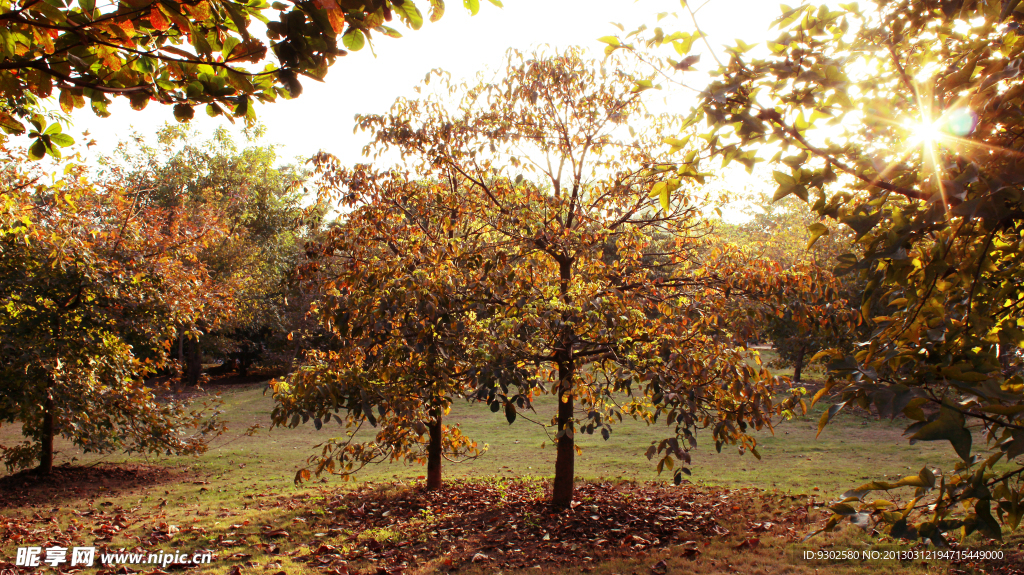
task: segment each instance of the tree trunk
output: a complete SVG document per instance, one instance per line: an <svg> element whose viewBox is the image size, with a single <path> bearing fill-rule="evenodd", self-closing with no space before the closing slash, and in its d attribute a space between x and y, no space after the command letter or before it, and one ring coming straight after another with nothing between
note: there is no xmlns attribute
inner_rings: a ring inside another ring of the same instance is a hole
<svg viewBox="0 0 1024 575"><path fill-rule="evenodd" d="M54 405L52 399L48 397L45 402L43 420L40 456L40 463L36 470L37 474L46 475L52 473L54 450Z"/></svg>
<svg viewBox="0 0 1024 575"><path fill-rule="evenodd" d="M440 413L435 411L435 417L433 421L428 423L429 441L428 448L427 477L426 490L431 491L442 489L442 419Z"/></svg>
<svg viewBox="0 0 1024 575"><path fill-rule="evenodd" d="M793 382L800 382L802 369L804 365L805 351L805 347L801 346L798 350L797 355L795 359L794 366L794 371Z"/></svg>
<svg viewBox="0 0 1024 575"><path fill-rule="evenodd" d="M574 369L573 346L575 342L575 335L567 323L555 354L559 370L558 406L557 415L557 428L560 435L557 439L555 473L551 505L555 509L570 508L574 486L574 433L572 429L574 407L573 386ZM563 256L559 261L560 273L560 290L563 301L570 303L568 292L572 274L572 259Z"/></svg>
<svg viewBox="0 0 1024 575"><path fill-rule="evenodd" d="M187 349L186 362L186 379L189 386L198 387L199 383L199 378L202 372L201 351L198 336L187 340L186 345Z"/></svg>
<svg viewBox="0 0 1024 575"><path fill-rule="evenodd" d="M178 357L179 369L184 370L185 362L184 349L184 345L185 337L183 332L179 328L178 341Z"/></svg>
<svg viewBox="0 0 1024 575"><path fill-rule="evenodd" d="M555 471L551 506L556 509L570 508L574 486L574 437L570 430L573 415L574 403L571 384L572 376L571 367L560 365L559 372L561 382L557 415L557 426L559 432L566 431L557 439Z"/></svg>

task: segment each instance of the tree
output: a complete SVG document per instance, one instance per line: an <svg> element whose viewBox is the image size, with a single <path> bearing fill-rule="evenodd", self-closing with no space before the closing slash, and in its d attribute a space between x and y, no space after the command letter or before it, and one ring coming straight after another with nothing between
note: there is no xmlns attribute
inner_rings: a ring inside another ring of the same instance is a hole
<svg viewBox="0 0 1024 575"><path fill-rule="evenodd" d="M308 350L304 365L274 386L274 425L293 427L312 419L318 430L333 417L346 428L347 436L326 441L320 455L309 458L317 475L326 472L349 475L369 463L385 460L427 463L427 490L442 488L442 458L477 455L477 445L443 420L455 398L465 397L472 389L466 359L466 331L475 309L483 309L480 269L485 254L481 253L482 236L463 208L461 196L442 183L407 180L405 174L373 172L367 165L345 170L333 159L321 155L318 168L330 189L343 193L347 215L315 249L311 272L326 277L322 298L312 308L333 338L327 350ZM366 422L377 429L371 440L357 433ZM309 469L301 469L295 481L310 478Z"/></svg>
<svg viewBox="0 0 1024 575"><path fill-rule="evenodd" d="M703 93L691 120L707 124L707 151L727 160L741 156L752 164L771 143L790 168L775 172L777 199L793 194L813 203L814 210L851 228L862 253L841 254L835 272L858 274L865 283L861 311L872 327L871 338L854 353L831 355L829 384L815 399L835 390L843 399L827 411L820 428L847 404L876 409L883 416L905 415L914 422L906 430L912 441L948 440L962 461L945 472L931 467L896 483L873 481L845 494L825 528L831 530L845 517L860 525L884 524L892 536L943 543L945 534L960 528L963 537L975 531L999 539L1001 523L1015 530L1022 517L1024 430L1024 384L1016 367L1024 333L1020 308L1022 293L1020 234L1023 222L1020 106L1024 101L1019 64L1024 45L1019 30L1024 8L1017 2L907 0L878 2L864 11L856 5L786 8L777 23L782 35L767 44L770 56L749 56L750 44L728 48L729 59ZM868 494L908 486L917 489L912 504L901 510ZM974 445L972 429L984 429L986 448ZM677 35L662 34L653 44L679 42ZM870 313L874 306L885 308L882 314Z"/></svg>
<svg viewBox="0 0 1024 575"><path fill-rule="evenodd" d="M794 195L775 201L770 193L753 191L743 199L747 202L742 212L750 219L742 223L728 225L720 235L726 240L750 247L756 255L777 262L785 270L804 264L830 269L835 266L838 256L855 249L852 234L838 223L820 220L818 214L806 203ZM774 185L770 180L763 183L766 187Z"/></svg>
<svg viewBox="0 0 1024 575"><path fill-rule="evenodd" d="M811 264L803 264L782 272L789 277L778 283L778 288L763 300L770 309L768 313L761 314L763 334L772 341L774 349L783 361L792 365L794 370L792 381L801 382L803 368L810 358L825 350L832 353L852 350L854 343L861 338L857 328L860 321L859 311L850 302L859 294L848 282L844 282L834 276L831 271Z"/></svg>
<svg viewBox="0 0 1024 575"><path fill-rule="evenodd" d="M289 275L303 257L302 241L318 231L322 214L314 208L303 210L300 206L302 191L299 182L306 178L306 172L293 166L276 167L277 157L273 147L256 145L262 133L261 126L248 131L249 145L241 149L224 129L218 129L208 141L199 141L195 133L179 126L166 126L157 134L158 146L150 145L140 136L121 144L113 156L103 159L106 177L125 183L144 205L169 209L205 210L218 213L228 232L199 251L198 256L219 292L230 294L222 306L208 305L200 323L177 326L182 361L189 384L197 385L204 353L233 366L244 375L253 363L262 360L288 364L290 359L282 350L296 317L286 311Z"/></svg>
<svg viewBox="0 0 1024 575"><path fill-rule="evenodd" d="M758 256L778 263L785 278L775 284L775 292L763 295L756 304L763 309L749 317L750 331L757 334L757 339L770 340L779 356L779 363L793 365L793 381L800 382L806 361L822 350L837 350L850 351L855 342L868 336L858 325L862 325L855 300L859 300L864 285L849 276L838 278L831 271L840 255L856 249L847 230L834 223L818 221L818 216L804 201L792 196L775 201L769 193L763 192L750 198L746 211L751 218L748 222L731 226L723 236L751 250Z"/></svg>
<svg viewBox="0 0 1024 575"><path fill-rule="evenodd" d="M423 16L412 0L301 0L269 4L262 0L130 0L102 5L90 0L73 3L62 0L3 0L0 4L3 41L0 45L0 126L9 133L25 132L23 120L39 110L40 100L56 95L64 112L84 107L87 99L96 114L106 116L111 97L127 97L134 109L143 109L151 100L174 106L174 116L181 121L192 119L196 105L206 104L207 115L243 118L248 122L255 118L254 103L294 97L301 93L300 75L322 81L337 57L362 48L375 32L397 38L402 34L385 24L397 17L414 30L423 24ZM49 151L66 144L43 137L44 128L37 128L39 145ZM444 13L444 0L430 0L430 20L436 21ZM256 37L252 29L265 24L269 43ZM466 3L474 14L480 8L476 0Z"/></svg>
<svg viewBox="0 0 1024 575"><path fill-rule="evenodd" d="M27 467L38 458L38 472L49 473L52 468L55 436L64 436L86 451L201 452L205 447L205 436L218 430L215 420L205 420L203 411L190 412L183 403L158 399L142 378L164 363L175 323L202 314L201 300L195 295L208 287L205 269L194 264L195 251L222 232L217 219L208 214L139 206L135 198L116 187L99 187L89 183L85 166L69 164L62 179L46 186L38 175L23 172L21 158L4 149L11 161L4 163L0 245L0 422L21 422L23 434L32 441L1 449L8 468Z"/></svg>
<svg viewBox="0 0 1024 575"><path fill-rule="evenodd" d="M453 106L439 98L399 100L388 114L359 117L359 125L375 134L369 150L381 154L392 149L403 155L404 169L443 183L460 197L463 208L473 214L473 223L494 245L479 273L486 307L467 322L467 363L479 397L512 422L535 394L549 392L559 399L554 417L556 458L552 503L557 509L569 506L573 497L575 434L600 432L607 440L614 422L630 416L653 422L664 417L673 435L647 449L649 459L658 456L658 471L675 468L675 461L687 462L699 428L710 428L717 447L739 443L741 453L756 446L746 429L770 425L770 413L782 408L773 397L773 379L765 370L748 367L742 350L730 348L725 319L716 310L725 298L742 292L758 273L730 252L695 256L703 234L699 197L685 179L704 180L695 169L680 177L664 168L687 143L680 140L661 141L652 128L661 121L645 112L639 91L629 89L635 78L619 66L601 66L585 60L577 49L550 55L509 54L504 76L492 83L456 87L442 76L439 92L465 94ZM688 468L676 470L677 482Z"/></svg>

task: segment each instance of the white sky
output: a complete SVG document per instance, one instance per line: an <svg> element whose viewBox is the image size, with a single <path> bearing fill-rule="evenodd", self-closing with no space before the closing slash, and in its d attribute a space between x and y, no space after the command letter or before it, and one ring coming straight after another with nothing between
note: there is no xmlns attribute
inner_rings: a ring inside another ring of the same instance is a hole
<svg viewBox="0 0 1024 575"><path fill-rule="evenodd" d="M374 56L368 46L341 58L331 67L324 84L302 77L304 93L297 99L258 106L258 118L268 128L264 143L280 144L279 157L288 162L297 156L308 157L323 149L349 163L360 161L361 150L370 135L361 132L353 135L353 116L358 113L384 113L398 96L414 97L413 89L433 67L450 71L454 78L471 77L479 71L500 66L507 47L527 50L542 43L557 47L576 45L588 47L600 56L605 45L597 41L600 36L622 34L609 22L619 22L629 31L644 23L650 28L660 25L668 32L694 30L689 14L674 0L505 0L503 9L482 0L480 12L472 18L459 0L448 0L444 17L436 23L425 22L418 32L397 26L404 36L395 40L375 33ZM701 0L693 2L700 25L721 57L721 46L740 38L749 43L776 37L767 27L781 12L778 4L761 0L710 0L703 6ZM132 111L120 98L110 106L111 118L97 118L88 107L72 114L73 127L68 132L82 143L81 132L87 130L98 145L85 152L93 156L109 153L119 141L126 139L133 129L148 136L165 122L175 122L170 107L153 103L143 112ZM210 119L199 106L193 124L207 135L218 125L230 125L224 118ZM700 67L709 68L714 62L703 43L696 42L691 53L703 53ZM675 12L679 16L656 21L658 12ZM416 2L425 15L429 5L426 0Z"/></svg>

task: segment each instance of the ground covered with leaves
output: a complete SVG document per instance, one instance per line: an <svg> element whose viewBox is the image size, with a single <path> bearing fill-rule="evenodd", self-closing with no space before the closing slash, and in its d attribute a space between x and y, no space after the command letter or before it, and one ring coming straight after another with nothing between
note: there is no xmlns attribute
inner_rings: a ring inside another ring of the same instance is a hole
<svg viewBox="0 0 1024 575"><path fill-rule="evenodd" d="M295 493L268 489L243 495L241 508L206 506L186 511L164 494L169 482L191 482L200 491L214 486L184 469L163 469L156 467L99 465L91 467L60 467L52 478L42 479L24 473L0 480L0 573L33 572L13 565L13 546L96 546L99 552L155 553L159 549L214 553L213 564L190 568L192 572L227 574L425 575L429 573L573 573L658 575L678 572L765 575L772 573L810 574L818 568L843 573L875 572L880 573L994 573L1012 575L1024 573L1019 541L1003 546L1005 559L976 565L914 562L871 565L842 565L800 560L801 549L856 548L865 542L841 538L801 544L802 538L822 520L822 502L811 496L757 490L620 481L579 482L571 508L555 512L548 505L550 484L542 480L497 478L451 481L441 491L427 492L417 483L364 484L355 488L322 487ZM121 566L83 572L160 574L184 569L180 567ZM80 573L66 565L52 572ZM139 500L139 490L158 496Z"/></svg>
<svg viewBox="0 0 1024 575"><path fill-rule="evenodd" d="M327 566L342 564L374 564L378 572L398 573L423 564L452 570L468 563L480 563L504 570L547 564L584 567L614 558L641 556L670 545L683 545L691 556L700 555L703 542L731 534L721 520L739 512L752 513L750 497L742 497L744 505L736 505L737 490L688 487L672 488L647 484L597 482L580 484L570 509L553 513L548 505L544 485L535 481L519 480L484 483L454 483L435 493L417 489L365 488L332 497L325 506L331 511L318 522L330 531L350 535L342 545L321 545L306 559ZM777 513L778 520L745 524L750 537L742 541L745 548L758 546L757 533L770 531L796 539L799 533L793 528L806 522L808 508L799 505Z"/></svg>

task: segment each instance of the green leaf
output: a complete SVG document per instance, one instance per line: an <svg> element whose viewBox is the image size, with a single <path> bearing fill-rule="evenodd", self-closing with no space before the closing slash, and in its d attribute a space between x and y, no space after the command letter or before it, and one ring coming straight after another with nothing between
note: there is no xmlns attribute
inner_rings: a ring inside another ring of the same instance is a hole
<svg viewBox="0 0 1024 575"><path fill-rule="evenodd" d="M423 25L423 17L420 11L410 0L406 0L401 6L394 5L394 9L407 23L413 30L417 30ZM434 19L432 15L432 22Z"/></svg>
<svg viewBox="0 0 1024 575"><path fill-rule="evenodd" d="M174 117L180 122L186 122L191 120L194 116L195 112L193 107L187 104L176 104L173 108Z"/></svg>
<svg viewBox="0 0 1024 575"><path fill-rule="evenodd" d="M688 135L681 139L673 138L663 138L663 142L671 146L670 153L673 153L685 147L691 138L691 135Z"/></svg>
<svg viewBox="0 0 1024 575"><path fill-rule="evenodd" d="M979 499L975 505L975 514L977 521L976 526L978 530L992 538L1002 540L1001 527L991 513L991 500L987 499Z"/></svg>
<svg viewBox="0 0 1024 575"><path fill-rule="evenodd" d="M363 32L356 28L350 28L342 37L343 45L350 50L354 51L358 51L364 47L365 43L365 38ZM411 4L410 2L406 2L403 7Z"/></svg>
<svg viewBox="0 0 1024 575"><path fill-rule="evenodd" d="M635 93L641 92L650 89L654 87L653 83L649 80L640 80L635 82L634 86L631 91Z"/></svg>
<svg viewBox="0 0 1024 575"><path fill-rule="evenodd" d="M229 35L224 41L223 46L221 52L226 61L229 58L233 50L241 43L240 39L234 36ZM225 3L230 5L230 2Z"/></svg>
<svg viewBox="0 0 1024 575"><path fill-rule="evenodd" d="M847 503L838 503L831 506L830 510L839 515L848 516L856 514L857 510L851 505Z"/></svg>
<svg viewBox="0 0 1024 575"><path fill-rule="evenodd" d="M803 111L801 111L798 115L795 121L795 126L798 131L803 131L807 129L810 125L810 124L805 118Z"/></svg>
<svg viewBox="0 0 1024 575"><path fill-rule="evenodd" d="M50 136L51 143L58 145L56 146L67 147L72 146L75 142L74 138L66 134L58 133Z"/></svg>
<svg viewBox="0 0 1024 575"><path fill-rule="evenodd" d="M146 108L150 100L149 94L143 93L138 94L133 94L129 96L130 105L133 110L140 111ZM62 95L63 98L63 92Z"/></svg>
<svg viewBox="0 0 1024 575"><path fill-rule="evenodd" d="M479 10L479 0L463 0L464 6L470 11L471 15L476 15Z"/></svg>
<svg viewBox="0 0 1024 575"><path fill-rule="evenodd" d="M810 249L819 238L830 233L828 227L818 221L808 226L808 230L811 234L811 237L807 245L807 249Z"/></svg>
<svg viewBox="0 0 1024 575"><path fill-rule="evenodd" d="M789 174L775 170L777 171L773 171L773 177L777 183L781 186L796 186L796 180Z"/></svg>
<svg viewBox="0 0 1024 575"><path fill-rule="evenodd" d="M445 6L443 0L430 0L431 8L429 18L431 22L437 22L443 15L445 11Z"/></svg>
<svg viewBox="0 0 1024 575"><path fill-rule="evenodd" d="M828 410L824 412L819 420L816 438L817 438L829 422L846 404L846 401L830 406Z"/></svg>

